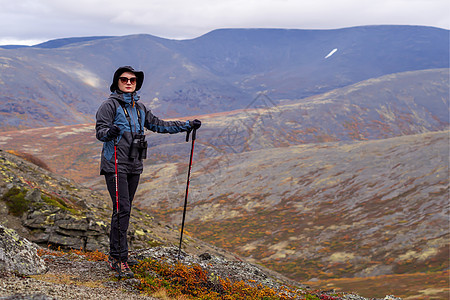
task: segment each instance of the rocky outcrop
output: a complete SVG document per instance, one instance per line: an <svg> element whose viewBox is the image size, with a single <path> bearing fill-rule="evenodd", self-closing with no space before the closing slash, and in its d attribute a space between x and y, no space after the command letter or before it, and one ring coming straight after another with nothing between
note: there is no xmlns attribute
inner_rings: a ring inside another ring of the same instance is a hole
<svg viewBox="0 0 450 300"><path fill-rule="evenodd" d="M21 237L13 230L0 225L0 271L12 272L21 275L32 275L45 273L47 270L45 263L38 255L36 245Z"/></svg>
<svg viewBox="0 0 450 300"><path fill-rule="evenodd" d="M81 188L72 181L56 175L10 153L0 151L0 210L0 214L3 218L0 223L17 230L31 241L44 247L50 245L57 247L79 249L94 251L95 250L106 251L109 246L109 231L108 220L110 216L110 212L98 194L96 194L90 190Z"/></svg>
<svg viewBox="0 0 450 300"><path fill-rule="evenodd" d="M23 225L32 231L32 241L38 244L49 244L62 246L68 248L81 249L91 251L97 250L106 251L109 245L108 235L109 231L104 221L96 218L88 213L84 215L75 215L61 209L48 207L47 209L36 209L27 213L23 221Z"/></svg>

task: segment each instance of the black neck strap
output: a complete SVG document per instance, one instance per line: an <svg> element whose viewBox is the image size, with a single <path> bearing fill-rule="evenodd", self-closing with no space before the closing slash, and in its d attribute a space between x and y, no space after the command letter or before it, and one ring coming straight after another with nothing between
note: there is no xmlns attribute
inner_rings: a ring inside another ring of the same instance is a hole
<svg viewBox="0 0 450 300"><path fill-rule="evenodd" d="M131 119L128 111L125 106L126 105L122 102L119 102L124 111L126 118L130 126L131 133L133 134L132 126L131 123ZM141 120L141 113L138 106L136 104L136 110L138 117L139 129L140 134L143 134L143 130Z"/></svg>

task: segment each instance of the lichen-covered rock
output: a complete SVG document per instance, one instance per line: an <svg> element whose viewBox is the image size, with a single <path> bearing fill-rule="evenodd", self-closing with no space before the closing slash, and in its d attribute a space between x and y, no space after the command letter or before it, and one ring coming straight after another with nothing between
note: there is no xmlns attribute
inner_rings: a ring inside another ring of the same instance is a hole
<svg viewBox="0 0 450 300"><path fill-rule="evenodd" d="M21 237L13 230L0 225L0 271L13 272L22 275L28 275L41 274L47 272L47 267L44 262L37 254L37 249L36 245Z"/></svg>
<svg viewBox="0 0 450 300"><path fill-rule="evenodd" d="M92 251L96 250L107 251L109 244L109 229L103 220L97 218L91 214L87 213L83 213L76 215L67 210L56 208L53 211L49 205L43 205L39 208L31 209L23 218L22 224L29 229L33 230L30 234L30 240L42 246L50 244L54 246L59 246L63 248L81 249Z"/></svg>

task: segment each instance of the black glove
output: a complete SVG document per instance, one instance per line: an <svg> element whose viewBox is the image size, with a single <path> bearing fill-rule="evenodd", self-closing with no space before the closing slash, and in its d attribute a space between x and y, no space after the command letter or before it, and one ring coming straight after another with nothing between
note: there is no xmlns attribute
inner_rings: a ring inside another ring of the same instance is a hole
<svg viewBox="0 0 450 300"><path fill-rule="evenodd" d="M115 137L119 136L121 130L120 129L117 125L113 124L110 128L107 133L107 136L112 139L117 138Z"/></svg>
<svg viewBox="0 0 450 300"><path fill-rule="evenodd" d="M196 119L192 121L190 121L191 128L195 130L200 128L201 126L201 121L197 119Z"/></svg>

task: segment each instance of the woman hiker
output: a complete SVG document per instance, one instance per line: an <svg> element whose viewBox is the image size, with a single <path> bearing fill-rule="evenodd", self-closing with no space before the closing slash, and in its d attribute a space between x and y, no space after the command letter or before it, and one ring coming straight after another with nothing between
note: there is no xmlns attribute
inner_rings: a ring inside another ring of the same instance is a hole
<svg viewBox="0 0 450 300"><path fill-rule="evenodd" d="M140 102L137 92L143 84L144 72L135 70L128 65L117 69L114 74L112 83L110 87L111 94L108 99L101 104L96 115L96 138L104 143L101 158L100 174L105 176L106 183L113 205L113 212L111 220L109 266L121 275L129 277L135 276L128 266L128 254L127 233L132 203L139 181L140 175L144 169L142 160L146 158L147 144L144 133L144 127L154 132L171 134L198 129L201 125L200 120L186 121L165 121L158 118ZM116 194L118 194L118 204L116 200ZM117 205L119 209L117 214Z"/></svg>

